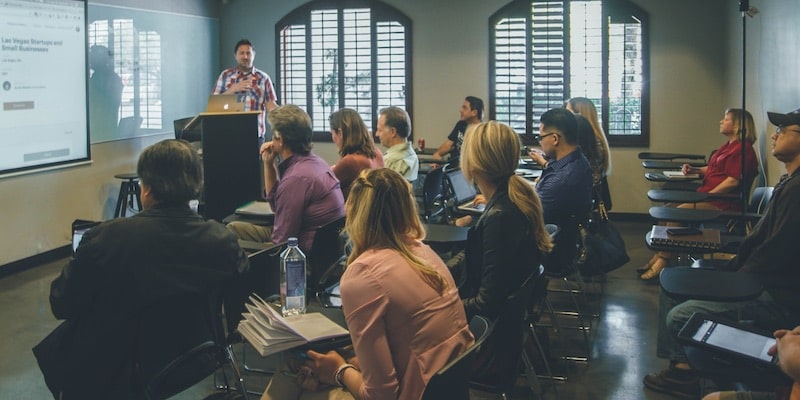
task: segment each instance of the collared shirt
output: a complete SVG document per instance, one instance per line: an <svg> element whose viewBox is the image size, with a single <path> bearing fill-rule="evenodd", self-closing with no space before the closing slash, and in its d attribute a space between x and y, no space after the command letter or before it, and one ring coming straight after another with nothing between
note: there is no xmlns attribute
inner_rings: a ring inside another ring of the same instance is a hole
<svg viewBox="0 0 800 400"><path fill-rule="evenodd" d="M697 189L698 192L709 192L729 177L739 180L741 180L742 141L738 141L731 142L726 142L710 157L704 178L702 186ZM744 187L749 188L751 183L757 173L758 165L755 152L751 143L745 141L745 181L739 183L739 186L731 191L733 193L741 192L742 183L744 183ZM724 211L731 210L736 211L741 210L741 201L714 200L709 202L719 209Z"/></svg>
<svg viewBox="0 0 800 400"><path fill-rule="evenodd" d="M267 103L277 100L271 78L264 72L254 67L250 72L244 72L237 67L233 67L223 71L218 78L213 90L213 94L220 94L224 92L234 84L247 79L251 79L255 78L256 81L249 91L237 92L245 94L246 97L244 111L262 111L259 115L259 137L263 137L266 131L265 118Z"/></svg>
<svg viewBox="0 0 800 400"><path fill-rule="evenodd" d="M300 248L306 252L310 251L317 228L344 216L344 201L339 182L328 164L312 152L306 155L296 154L280 162L278 169L280 179L268 194L267 199L275 213L274 226L271 239L275 243L283 243L290 237L298 237Z"/></svg>
<svg viewBox="0 0 800 400"><path fill-rule="evenodd" d="M591 208L593 181L591 167L586 157L577 149L562 158L548 163L537 183L535 189L541 200L545 223L560 225L566 222L573 215L579 218L588 217Z"/></svg>
<svg viewBox="0 0 800 400"><path fill-rule="evenodd" d="M418 158L409 141L406 141L390 147L384 156L384 163L385 167L395 171L402 175L410 182L416 181L418 176L419 163Z"/></svg>

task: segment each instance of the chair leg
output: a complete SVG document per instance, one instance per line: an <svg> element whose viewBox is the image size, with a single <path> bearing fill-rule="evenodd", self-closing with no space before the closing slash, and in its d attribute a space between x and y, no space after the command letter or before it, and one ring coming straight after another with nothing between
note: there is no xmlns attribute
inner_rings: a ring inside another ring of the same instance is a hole
<svg viewBox="0 0 800 400"><path fill-rule="evenodd" d="M241 371L237 362L233 351L230 345L227 345L225 348L226 357L231 368L233 372L234 376L237 381L237 385L239 392L244 396L244 400L248 400L248 393L244 379Z"/></svg>

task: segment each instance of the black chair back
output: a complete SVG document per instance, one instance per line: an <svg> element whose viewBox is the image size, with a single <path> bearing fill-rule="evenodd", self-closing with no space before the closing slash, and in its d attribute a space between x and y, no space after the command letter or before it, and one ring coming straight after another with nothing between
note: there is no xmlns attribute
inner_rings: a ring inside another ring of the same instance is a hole
<svg viewBox="0 0 800 400"><path fill-rule="evenodd" d="M425 176L422 191L422 205L421 209L423 218L427 221L436 216L440 215L445 209L443 198L444 166L431 169Z"/></svg>
<svg viewBox="0 0 800 400"><path fill-rule="evenodd" d="M475 339L474 344L465 350L458 356L452 360L438 371L429 381L422 398L424 400L446 399L465 400L469 400L469 380L474 360L478 350L491 333L492 329L492 325L489 320L481 316L476 315L471 320L469 324L469 328Z"/></svg>
<svg viewBox="0 0 800 400"><path fill-rule="evenodd" d="M321 289L320 284L320 280L329 268L344 255L344 240L342 236L342 232L345 224L345 218L343 217L319 227L316 232L312 246L306 255L308 264L307 267L309 272L308 289L308 293L314 293Z"/></svg>
<svg viewBox="0 0 800 400"><path fill-rule="evenodd" d="M514 292L507 298L503 311L494 323L492 333L478 352L473 368L470 386L481 391L496 393L508 393L513 390L522 360L523 343L527 313L535 289L542 286L537 283L544 279L542 275L543 269L537 269L523 283L521 287Z"/></svg>

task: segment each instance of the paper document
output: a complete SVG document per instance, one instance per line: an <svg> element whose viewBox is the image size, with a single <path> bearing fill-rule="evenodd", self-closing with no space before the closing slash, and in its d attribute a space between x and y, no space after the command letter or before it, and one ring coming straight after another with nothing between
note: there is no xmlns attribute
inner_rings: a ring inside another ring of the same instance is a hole
<svg viewBox="0 0 800 400"><path fill-rule="evenodd" d="M667 170L663 171L664 176L669 179L676 179L674 180L682 179L691 180L700 178L699 174L685 174L684 175L682 171L674 171Z"/></svg>

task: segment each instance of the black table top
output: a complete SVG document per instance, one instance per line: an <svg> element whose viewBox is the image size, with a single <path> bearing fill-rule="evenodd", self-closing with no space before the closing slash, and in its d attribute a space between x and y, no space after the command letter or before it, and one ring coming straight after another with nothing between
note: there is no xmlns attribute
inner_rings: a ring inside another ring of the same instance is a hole
<svg viewBox="0 0 800 400"><path fill-rule="evenodd" d="M673 203L695 203L707 201L709 200L709 195L703 192L672 190L665 190L653 189L647 191L647 196L651 201Z"/></svg>
<svg viewBox="0 0 800 400"><path fill-rule="evenodd" d="M751 274L729 271L723 271L711 269L684 267L677 267L664 269L660 275L660 285L667 295L674 297L712 301L742 301L752 299L760 295L763 290L763 285Z"/></svg>
<svg viewBox="0 0 800 400"><path fill-rule="evenodd" d="M654 206L649 209L649 214L655 219L661 221L667 221L687 223L699 223L711 221L718 218L723 213L717 210L695 209L686 209L664 206Z"/></svg>
<svg viewBox="0 0 800 400"><path fill-rule="evenodd" d="M439 224L422 224L426 232L426 236L423 241L426 243L454 243L465 242L467 239L467 233L470 228L464 227L459 227L451 225Z"/></svg>
<svg viewBox="0 0 800 400"><path fill-rule="evenodd" d="M704 160L706 156L694 154L674 153L647 152L646 152L640 152L638 155L639 159L660 160L676 160L680 159L693 160Z"/></svg>
<svg viewBox="0 0 800 400"><path fill-rule="evenodd" d="M704 160L698 161L691 161L683 162L684 161L655 160L647 159L642 161L642 165L644 169L672 170L670 169L678 170L682 168L683 164L688 164L694 167L700 167L708 165Z"/></svg>

